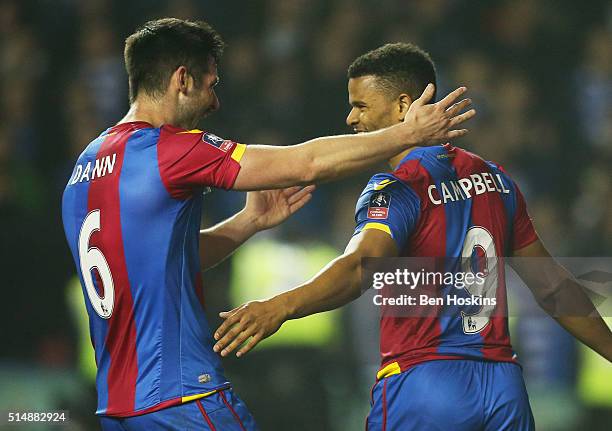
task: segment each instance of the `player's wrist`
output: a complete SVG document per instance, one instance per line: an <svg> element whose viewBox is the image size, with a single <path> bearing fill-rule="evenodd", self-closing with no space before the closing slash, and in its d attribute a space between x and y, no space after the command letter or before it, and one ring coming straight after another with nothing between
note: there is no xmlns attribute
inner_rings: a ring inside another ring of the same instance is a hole
<svg viewBox="0 0 612 431"><path fill-rule="evenodd" d="M294 304L292 303L291 298L287 293L271 297L270 301L276 311L277 310L281 317L284 322L290 319L295 315L296 309Z"/></svg>
<svg viewBox="0 0 612 431"><path fill-rule="evenodd" d="M244 234L249 237L262 230L267 229L263 225L260 217L245 207L237 215L237 220L242 227Z"/></svg>
<svg viewBox="0 0 612 431"><path fill-rule="evenodd" d="M387 130L392 134L392 139L400 145L402 150L414 147L420 145L422 139L414 126L410 124L404 122L399 124L398 124L391 127Z"/></svg>

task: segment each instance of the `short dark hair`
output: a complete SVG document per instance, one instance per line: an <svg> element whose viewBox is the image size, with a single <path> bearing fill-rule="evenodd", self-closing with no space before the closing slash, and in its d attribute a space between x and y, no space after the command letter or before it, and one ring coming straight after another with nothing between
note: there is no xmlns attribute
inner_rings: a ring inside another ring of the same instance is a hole
<svg viewBox="0 0 612 431"><path fill-rule="evenodd" d="M376 77L384 90L394 97L402 93L408 94L413 101L421 95L428 83L436 84L436 71L434 63L429 54L414 44L408 43L394 43L384 45L366 53L356 59L350 66L348 70L348 79L371 75Z"/></svg>
<svg viewBox="0 0 612 431"><path fill-rule="evenodd" d="M180 66L185 66L195 81L197 85L201 75L208 71L210 58L218 62L222 56L225 45L219 33L204 21L191 21L174 18L164 18L147 22L126 39L124 53L125 65L129 80L129 92L130 104L134 101L141 90L155 96L163 94L167 86L172 73Z"/></svg>

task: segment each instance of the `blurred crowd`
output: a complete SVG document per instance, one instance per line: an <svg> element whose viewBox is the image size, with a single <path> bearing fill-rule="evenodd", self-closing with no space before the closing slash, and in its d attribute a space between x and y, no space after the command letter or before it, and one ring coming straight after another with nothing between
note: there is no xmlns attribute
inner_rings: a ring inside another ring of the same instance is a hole
<svg viewBox="0 0 612 431"><path fill-rule="evenodd" d="M75 269L64 241L60 213L61 194L77 156L94 137L120 119L127 109L127 78L123 66L123 41L136 27L149 19L165 16L206 20L222 34L228 45L220 66L221 85L217 88L222 108L201 126L238 142L287 145L322 135L351 132L344 123L347 114L346 69L355 57L386 42L411 41L428 51L436 62L439 78L438 95L466 84L479 116L468 125L472 132L455 144L502 164L520 184L539 232L555 256L612 256L612 4L604 0L575 1L569 0L227 0L220 2L209 0L0 0L0 202L3 290L1 364L31 363L58 369L73 369L77 360L75 323L69 318L65 288ZM352 232L355 200L372 172L319 187L311 204L271 235L288 242L318 241L340 250ZM220 191L218 197L206 207L205 223L210 224L232 214L243 205L244 194ZM229 277L230 262L209 278L209 286L223 285ZM212 305L223 308L228 301L223 289L208 289Z"/></svg>

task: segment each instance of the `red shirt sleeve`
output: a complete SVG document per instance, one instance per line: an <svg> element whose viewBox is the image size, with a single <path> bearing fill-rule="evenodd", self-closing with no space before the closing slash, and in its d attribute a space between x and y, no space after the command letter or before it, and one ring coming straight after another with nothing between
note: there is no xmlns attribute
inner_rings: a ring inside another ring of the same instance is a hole
<svg viewBox="0 0 612 431"><path fill-rule="evenodd" d="M160 130L160 135L157 145L158 164L162 181L172 197L179 199L186 199L206 186L228 189L232 188L240 169L240 160L245 149L245 145L220 138L213 134L198 130L189 131L171 126L163 126Z"/></svg>
<svg viewBox="0 0 612 431"><path fill-rule="evenodd" d="M525 199L515 182L515 190L516 204L513 225L512 246L512 250L518 250L523 248L534 242L538 238L531 219L527 211Z"/></svg>

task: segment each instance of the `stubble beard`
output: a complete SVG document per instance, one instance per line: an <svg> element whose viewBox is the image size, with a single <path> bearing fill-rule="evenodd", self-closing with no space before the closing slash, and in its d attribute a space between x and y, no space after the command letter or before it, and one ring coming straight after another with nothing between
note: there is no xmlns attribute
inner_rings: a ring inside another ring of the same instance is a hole
<svg viewBox="0 0 612 431"><path fill-rule="evenodd" d="M197 128L206 115L202 111L202 109L192 105L181 105L177 110L177 126L187 129L193 129Z"/></svg>

